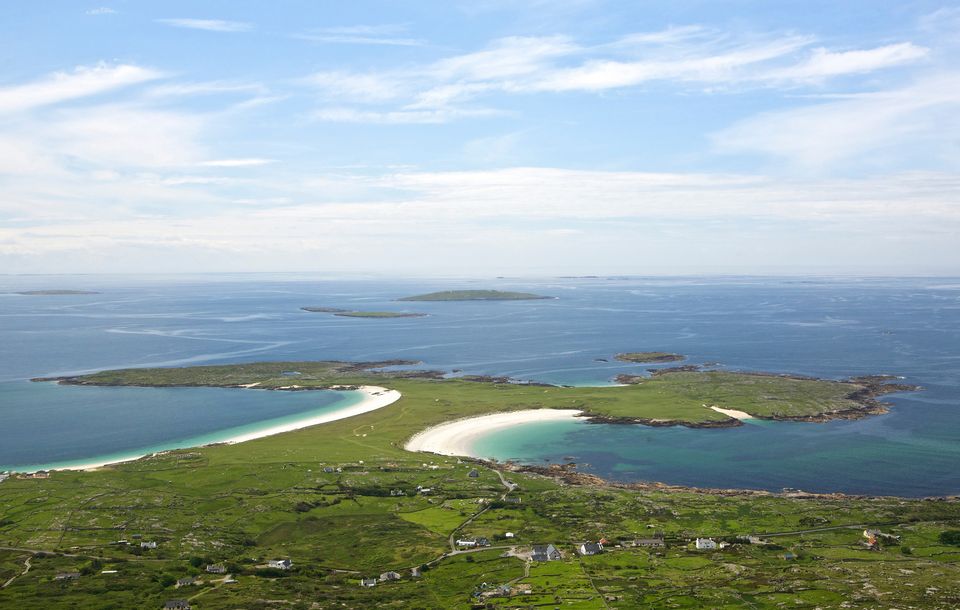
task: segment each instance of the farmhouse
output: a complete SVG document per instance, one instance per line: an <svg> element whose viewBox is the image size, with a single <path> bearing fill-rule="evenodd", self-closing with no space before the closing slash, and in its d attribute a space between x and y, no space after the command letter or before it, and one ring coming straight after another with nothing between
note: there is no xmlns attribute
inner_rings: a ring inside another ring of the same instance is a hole
<svg viewBox="0 0 960 610"><path fill-rule="evenodd" d="M381 574L378 580L382 582L390 581L401 580L401 575L394 571L389 571Z"/></svg>
<svg viewBox="0 0 960 610"><path fill-rule="evenodd" d="M206 566L206 572L216 574L225 574L227 570L225 566L217 564L211 564Z"/></svg>
<svg viewBox="0 0 960 610"><path fill-rule="evenodd" d="M156 549L157 547L157 542L153 541L145 541L140 543L140 547L146 549Z"/></svg>
<svg viewBox="0 0 960 610"><path fill-rule="evenodd" d="M661 537L655 537L653 538L647 538L639 539L635 541L635 546L638 546L652 548L665 548L665 540Z"/></svg>
<svg viewBox="0 0 960 610"><path fill-rule="evenodd" d="M562 559L562 556L553 544L549 544L545 545L535 545L533 548L533 552L531 557L533 561L553 561Z"/></svg>
<svg viewBox="0 0 960 610"><path fill-rule="evenodd" d="M377 583L377 578L363 578L360 582L360 587L374 587Z"/></svg>
<svg viewBox="0 0 960 610"><path fill-rule="evenodd" d="M457 547L472 548L478 546L478 541L475 539L460 539L456 540Z"/></svg>
<svg viewBox="0 0 960 610"><path fill-rule="evenodd" d="M191 607L188 601L184 600L170 600L165 603L164 608L166 610L190 610Z"/></svg>
<svg viewBox="0 0 960 610"><path fill-rule="evenodd" d="M288 559L283 559L281 560L270 560L268 563L268 567L277 569L286 570L292 568L292 561Z"/></svg>
<svg viewBox="0 0 960 610"><path fill-rule="evenodd" d="M697 550L714 550L717 548L717 544L714 540L707 538L708 539L696 538L695 545Z"/></svg>
<svg viewBox="0 0 960 610"><path fill-rule="evenodd" d="M603 552L603 545L599 543L589 542L585 542L578 547L578 551L580 555L585 556L590 556L598 554Z"/></svg>
<svg viewBox="0 0 960 610"><path fill-rule="evenodd" d="M189 586L193 585L197 582L195 578L191 577L186 577L178 579L176 583L177 587Z"/></svg>

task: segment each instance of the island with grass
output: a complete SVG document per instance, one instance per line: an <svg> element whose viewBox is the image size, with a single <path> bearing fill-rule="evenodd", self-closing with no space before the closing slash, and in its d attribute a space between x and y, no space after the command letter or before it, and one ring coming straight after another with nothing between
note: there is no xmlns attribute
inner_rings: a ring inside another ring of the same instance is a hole
<svg viewBox="0 0 960 610"><path fill-rule="evenodd" d="M398 301L508 301L553 299L556 297L540 295L529 293L493 290L449 290L399 298Z"/></svg>
<svg viewBox="0 0 960 610"><path fill-rule="evenodd" d="M399 392L401 398L375 411L242 443L167 451L95 470L10 475L0 487L0 606L15 608L161 608L171 600L189 599L193 608L410 608L418 610L533 607L618 608L867 608L884 607L955 608L960 597L960 503L954 498L921 499L719 489L696 489L652 483L616 484L579 471L576 464L523 465L409 451L410 441L425 431L457 420L515 413L571 411L692 423L727 419L709 406L738 406L757 416L823 416L857 406L887 383L882 377L833 381L760 374L706 371L665 373L625 387L575 388L446 378L436 371L416 370L414 361L373 362L278 362L110 371L55 379L64 384L167 387L180 386L249 387L284 390L374 385ZM548 544L558 552L535 554ZM298 371L294 389L288 371Z"/></svg>

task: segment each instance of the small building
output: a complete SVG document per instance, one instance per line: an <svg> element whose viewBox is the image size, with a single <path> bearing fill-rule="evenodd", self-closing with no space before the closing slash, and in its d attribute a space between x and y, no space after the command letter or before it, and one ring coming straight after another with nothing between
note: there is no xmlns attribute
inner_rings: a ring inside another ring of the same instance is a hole
<svg viewBox="0 0 960 610"><path fill-rule="evenodd" d="M190 586L196 584L197 580L193 577L186 577L178 579L176 583L177 587Z"/></svg>
<svg viewBox="0 0 960 610"><path fill-rule="evenodd" d="M360 582L360 587L374 587L377 583L377 578L362 578Z"/></svg>
<svg viewBox="0 0 960 610"><path fill-rule="evenodd" d="M140 548L147 549L156 549L157 547L157 542L153 541L144 541L140 543Z"/></svg>
<svg viewBox="0 0 960 610"><path fill-rule="evenodd" d="M512 532L506 532L504 536L506 538L515 538L515 534Z"/></svg>
<svg viewBox="0 0 960 610"><path fill-rule="evenodd" d="M473 548L478 546L478 540L470 538L472 539L456 539L456 546L466 548Z"/></svg>
<svg viewBox="0 0 960 610"><path fill-rule="evenodd" d="M164 610L190 610L191 606L187 600L178 600L170 600L166 602L164 606Z"/></svg>
<svg viewBox="0 0 960 610"><path fill-rule="evenodd" d="M228 571L225 566L220 564L211 564L207 565L205 569L207 573L218 574L224 574Z"/></svg>
<svg viewBox="0 0 960 610"><path fill-rule="evenodd" d="M473 478L477 478L479 477L479 473L476 469L472 469L468 474L468 477Z"/></svg>
<svg viewBox="0 0 960 610"><path fill-rule="evenodd" d="M766 542L758 536L750 535L741 535L737 536L737 541L744 542L750 544L765 544Z"/></svg>
<svg viewBox="0 0 960 610"><path fill-rule="evenodd" d="M636 540L635 543L636 546L651 548L665 548L665 543L664 538L658 537L652 538L644 538Z"/></svg>
<svg viewBox="0 0 960 610"><path fill-rule="evenodd" d="M534 561L554 561L562 559L562 556L558 549L552 544L548 544L546 545L535 545L533 548L533 552L531 558Z"/></svg>
<svg viewBox="0 0 960 610"><path fill-rule="evenodd" d="M420 567L414 567L410 570L411 574L411 578L418 578L422 575Z"/></svg>
<svg viewBox="0 0 960 610"><path fill-rule="evenodd" d="M717 544L714 540L710 539L696 538L695 545L697 550L714 550L717 548Z"/></svg>
<svg viewBox="0 0 960 610"><path fill-rule="evenodd" d="M111 569L101 570L101 574L117 574L119 570Z"/></svg>
<svg viewBox="0 0 960 610"><path fill-rule="evenodd" d="M394 571L389 571L381 574L378 581L382 582L393 581L401 579L401 575Z"/></svg>
<svg viewBox="0 0 960 610"><path fill-rule="evenodd" d="M598 542L597 543L591 542L585 542L578 547L578 551L580 555L585 556L590 556L599 554L603 552L603 545Z"/></svg>
<svg viewBox="0 0 960 610"><path fill-rule="evenodd" d="M487 547L491 546L491 544L488 538L484 537L478 537L476 540L476 545L480 547Z"/></svg>
<svg viewBox="0 0 960 610"><path fill-rule="evenodd" d="M268 563L268 567L277 569L286 570L290 569L292 566L292 561L288 559L284 559L280 560L270 560Z"/></svg>
<svg viewBox="0 0 960 610"><path fill-rule="evenodd" d="M59 573L55 576L55 580L61 581L68 580L76 580L80 578L81 574L78 572L69 572L65 573Z"/></svg>

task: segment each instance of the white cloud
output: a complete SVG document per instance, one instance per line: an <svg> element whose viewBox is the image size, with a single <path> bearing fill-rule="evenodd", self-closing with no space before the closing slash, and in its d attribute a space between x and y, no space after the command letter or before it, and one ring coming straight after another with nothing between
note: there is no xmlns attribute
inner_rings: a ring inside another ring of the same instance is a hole
<svg viewBox="0 0 960 610"><path fill-rule="evenodd" d="M78 67L71 72L58 72L36 81L26 84L0 88L0 114L22 111L75 99L91 96L117 89L161 78L163 74L154 70L133 65L124 64L113 66L104 63L93 67Z"/></svg>
<svg viewBox="0 0 960 610"><path fill-rule="evenodd" d="M198 141L203 122L201 117L177 112L117 105L63 111L43 129L43 137L61 154L76 162L113 168L122 167L157 167L194 165L207 156Z"/></svg>
<svg viewBox="0 0 960 610"><path fill-rule="evenodd" d="M384 24L380 25L363 25L316 28L306 33L294 35L295 38L325 44L356 44L398 46L422 46L426 44L424 40L404 36L407 30L406 26L399 24Z"/></svg>
<svg viewBox="0 0 960 610"><path fill-rule="evenodd" d="M798 35L737 36L697 26L679 26L656 32L643 32L624 36L610 43L586 46L564 36L510 37L494 40L486 49L445 58L423 65L382 71L350 72L341 70L317 73L306 79L325 98L338 100L343 107L319 112L316 116L323 120L341 120L394 122L390 117L424 117L423 112L434 111L434 117L425 122L445 121L472 114L452 112L460 105L484 95L574 91L597 92L640 86L651 82L669 82L685 88L718 89L761 87L794 88L840 77L864 74L920 61L926 57L929 49L907 42L866 49L835 51L822 47L810 49L815 37ZM393 104L391 108L349 112L349 104Z"/></svg>
<svg viewBox="0 0 960 610"><path fill-rule="evenodd" d="M444 108L417 110L371 111L342 107L330 107L317 110L312 116L316 119L321 121L349 123L396 124L434 124L445 123L455 119L485 117L495 116L503 112L494 109L476 108Z"/></svg>
<svg viewBox="0 0 960 610"><path fill-rule="evenodd" d="M803 81L815 81L839 75L860 74L916 62L928 56L929 49L910 43L899 43L871 49L839 52L832 52L824 48L815 49L810 57L799 64L771 72L765 77L776 80Z"/></svg>
<svg viewBox="0 0 960 610"><path fill-rule="evenodd" d="M233 21L210 19L176 18L171 18L167 19L158 19L157 22L175 27L218 32L246 32L253 29L253 25L249 23Z"/></svg>
<svg viewBox="0 0 960 610"><path fill-rule="evenodd" d="M960 129L960 73L943 73L922 79L911 85L897 89L853 96L833 101L766 113L744 120L714 134L713 140L718 150L727 153L759 153L782 158L801 166L813 169L836 168L838 163L851 162L869 165L885 160L891 154L901 166L912 154L932 155L955 150Z"/></svg>
<svg viewBox="0 0 960 610"><path fill-rule="evenodd" d="M352 269L415 272L427 265L432 272L491 272L522 259L526 273L535 268L559 273L581 268L588 259L598 272L640 272L636 259L645 255L642 271L661 270L679 260L702 271L706 263L750 270L760 252L803 252L802 260L827 263L838 252L847 252L847 264L895 264L906 256L923 259L930 246L944 247L941 265L960 265L960 252L949 248L960 224L960 181L954 174L902 174L855 180L790 181L750 175L608 172L522 167L496 171L436 172L401 172L363 180L343 178L344 188L372 196L358 201L315 202L315 189L304 183L296 195L277 193L240 199L211 196L221 185L181 185L168 191L154 182L113 180L59 191L72 205L35 205L33 195L11 197L0 203L0 214L32 223L29 229L0 226L0 260L29 256L61 270L88 260L90 252L113 261L112 270L134 263L152 270L181 267L191 258L202 257L208 269L303 269L297 262L335 255ZM119 203L132 200L153 205L145 215ZM177 201L188 203L193 211L189 216L174 211Z"/></svg>
<svg viewBox="0 0 960 610"><path fill-rule="evenodd" d="M236 158L232 159L223 159L206 161L201 163L200 165L210 167L224 167L228 168L233 167L246 167L267 165L276 162L272 159L260 158Z"/></svg>

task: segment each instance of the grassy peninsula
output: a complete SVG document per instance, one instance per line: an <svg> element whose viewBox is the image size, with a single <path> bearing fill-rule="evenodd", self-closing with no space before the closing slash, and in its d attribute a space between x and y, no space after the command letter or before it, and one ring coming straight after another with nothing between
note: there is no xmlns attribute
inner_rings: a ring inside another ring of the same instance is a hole
<svg viewBox="0 0 960 610"><path fill-rule="evenodd" d="M716 371L664 370L651 377L631 378L632 383L618 387L563 387L519 383L503 378L473 377L444 379L444 371L383 371L391 365L415 365L412 361L397 360L371 363L322 362L287 362L107 371L90 375L61 378L62 383L92 385L241 387L255 382L260 390L290 387L290 379L283 371L298 370L297 389L324 388L333 385L377 385L390 387L401 382L404 388L396 387L406 396L430 395L440 402L460 406L448 415L449 420L478 413L539 408L576 408L598 421L701 427L736 426L742 422L709 408L713 406L740 410L762 419L813 421L861 417L884 412L884 405L875 399L886 393L914 388L889 383L887 378L871 377L837 381L758 373Z"/></svg>
<svg viewBox="0 0 960 610"><path fill-rule="evenodd" d="M400 301L503 301L552 299L556 297L545 296L529 293L492 290L456 290L452 291L443 291L399 298Z"/></svg>
<svg viewBox="0 0 960 610"><path fill-rule="evenodd" d="M874 608L895 602L897 607L954 608L960 601L960 549L944 533L960 528L960 502L686 489L663 486L610 484L567 467L520 467L406 452L403 441L427 426L475 414L535 407L568 407L693 421L721 415L693 403L704 398L723 404L725 395L751 399L759 410L772 390L797 400L792 409L812 415L818 394L846 403L867 381L805 383L775 376L675 372L627 387L572 388L439 378L431 371L384 372L384 368L406 361L366 362L294 362L115 371L65 379L64 383L161 386L182 385L285 387L291 382L285 371L297 370L299 386L320 388L335 384L375 384L399 390L404 397L380 411L245 443L173 451L91 472L56 472L42 479L16 475L0 483L0 585L0 606L22 608L160 608L170 599L187 599L195 609L260 608L467 608L565 607L583 609L628 608ZM528 561L531 545L550 543L563 553L559 561ZM574 551L581 542L605 539L603 554L581 557ZM721 549L697 550L692 541L699 536L729 545ZM361 588L359 579L376 577L394 571L400 578ZM462 549L456 540L483 538L491 545ZM289 571L268 567L269 559L291 559ZM207 573L207 565L224 567L226 574Z"/></svg>

